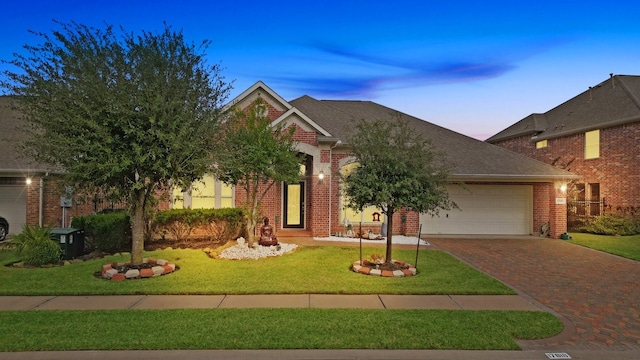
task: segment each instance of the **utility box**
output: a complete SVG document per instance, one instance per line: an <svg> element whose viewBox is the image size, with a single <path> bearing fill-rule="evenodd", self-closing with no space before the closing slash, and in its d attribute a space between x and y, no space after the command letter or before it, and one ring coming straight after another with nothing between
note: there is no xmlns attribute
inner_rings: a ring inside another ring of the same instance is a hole
<svg viewBox="0 0 640 360"><path fill-rule="evenodd" d="M65 260L73 259L84 254L84 233L82 230L73 228L53 228L51 231L52 240L58 243L62 251L62 255Z"/></svg>

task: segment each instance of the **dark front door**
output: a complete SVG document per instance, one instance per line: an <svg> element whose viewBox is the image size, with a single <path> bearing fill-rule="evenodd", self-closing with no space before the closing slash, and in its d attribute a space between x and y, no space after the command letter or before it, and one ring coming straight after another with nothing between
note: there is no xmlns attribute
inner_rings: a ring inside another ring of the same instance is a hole
<svg viewBox="0 0 640 360"><path fill-rule="evenodd" d="M288 228L304 228L305 183L303 181L296 183L285 183L284 186L284 210L283 208L284 220L283 227Z"/></svg>

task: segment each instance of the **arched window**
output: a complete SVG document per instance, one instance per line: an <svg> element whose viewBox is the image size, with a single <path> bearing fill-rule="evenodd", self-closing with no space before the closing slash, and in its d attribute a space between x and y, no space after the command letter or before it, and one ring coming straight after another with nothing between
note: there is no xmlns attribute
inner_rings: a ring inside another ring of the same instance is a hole
<svg viewBox="0 0 640 360"><path fill-rule="evenodd" d="M378 223L384 221L384 216L381 216L382 210L374 206L365 207L362 212L351 209L346 206L347 202L346 194L343 191L341 195L341 212L340 217L341 221L347 221L353 224L361 223ZM340 171L343 176L347 175L360 165L357 163L350 163L343 166Z"/></svg>

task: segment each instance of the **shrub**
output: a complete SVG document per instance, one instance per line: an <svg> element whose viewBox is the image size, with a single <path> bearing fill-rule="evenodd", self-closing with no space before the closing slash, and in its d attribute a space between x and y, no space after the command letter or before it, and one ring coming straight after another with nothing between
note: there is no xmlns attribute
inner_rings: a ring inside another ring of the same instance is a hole
<svg viewBox="0 0 640 360"><path fill-rule="evenodd" d="M21 233L15 236L12 242L21 261L27 265L36 266L41 266L47 264L54 264L59 263L62 253L58 243L52 241L50 229L38 225L32 226L25 225Z"/></svg>
<svg viewBox="0 0 640 360"><path fill-rule="evenodd" d="M594 218L581 228L580 231L585 232L604 235L616 235L623 236L640 234L640 222L636 219L613 214L606 214Z"/></svg>
<svg viewBox="0 0 640 360"><path fill-rule="evenodd" d="M181 241L189 238L192 232L197 229L202 230L210 240L217 241L233 239L241 235L244 223L244 215L241 209L237 208L224 208L222 209L179 209L163 211L157 213L153 221L154 227L157 232L164 232L168 233L176 240Z"/></svg>
<svg viewBox="0 0 640 360"><path fill-rule="evenodd" d="M89 247L99 251L111 253L126 251L130 250L132 241L130 219L128 214L124 212L111 212L109 213L98 214L74 218L71 223L71 227L82 229L85 234L85 242Z"/></svg>

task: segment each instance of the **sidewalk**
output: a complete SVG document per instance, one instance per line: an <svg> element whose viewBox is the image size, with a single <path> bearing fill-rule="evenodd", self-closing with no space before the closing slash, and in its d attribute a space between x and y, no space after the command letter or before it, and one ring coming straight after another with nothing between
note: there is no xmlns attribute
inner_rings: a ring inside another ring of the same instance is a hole
<svg viewBox="0 0 640 360"><path fill-rule="evenodd" d="M265 295L130 295L108 296L0 296L0 311L25 310L97 310L128 309L212 309L235 308L350 308L373 309L437 309L470 310L506 310L547 311L543 307L524 297L516 295L342 295L320 294L267 294Z"/></svg>

